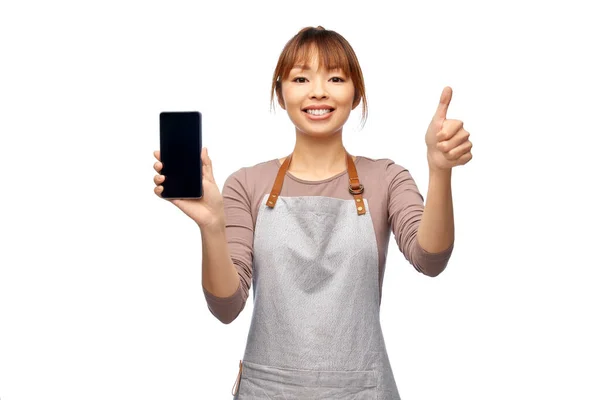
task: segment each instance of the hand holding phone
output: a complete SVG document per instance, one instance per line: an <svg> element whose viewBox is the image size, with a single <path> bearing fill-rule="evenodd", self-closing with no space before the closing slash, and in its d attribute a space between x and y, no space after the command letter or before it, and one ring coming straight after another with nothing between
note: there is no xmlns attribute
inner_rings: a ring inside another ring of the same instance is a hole
<svg viewBox="0 0 600 400"><path fill-rule="evenodd" d="M154 191L156 195L170 201L196 222L200 228L217 227L224 225L224 216L223 199L214 179L212 168L212 163L208 155L207 149L200 147L199 154L195 153L200 172L192 173L187 175L185 170L175 168L167 169L167 162L178 163L176 155L186 151L182 147L190 146L195 149L196 145L193 138L187 141L180 136L189 137L194 135L187 131L187 136L180 132L179 141L175 139L179 136L175 134L167 139L167 129L161 135L161 150L154 151L154 156L157 160L154 165L154 169L158 174L154 176L155 187ZM163 196L170 177L165 171L170 171L175 174L180 173L179 179L190 179L181 177L199 175L201 180L200 184L201 196L197 198L198 188L192 181L191 185L172 190L170 198ZM185 163L195 168L194 163L191 159L186 159ZM170 157L165 159L163 152L169 152ZM171 146L167 142L176 144ZM196 131L195 126L191 130ZM163 123L163 128L167 123Z"/></svg>

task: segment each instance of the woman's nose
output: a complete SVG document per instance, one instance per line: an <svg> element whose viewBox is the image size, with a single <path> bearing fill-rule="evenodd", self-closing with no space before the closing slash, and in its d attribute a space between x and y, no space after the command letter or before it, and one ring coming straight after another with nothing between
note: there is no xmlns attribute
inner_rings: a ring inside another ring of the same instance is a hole
<svg viewBox="0 0 600 400"><path fill-rule="evenodd" d="M310 97L313 98L326 98L328 95L327 91L326 91L324 83L319 79L314 79L312 87L311 85L311 90Z"/></svg>

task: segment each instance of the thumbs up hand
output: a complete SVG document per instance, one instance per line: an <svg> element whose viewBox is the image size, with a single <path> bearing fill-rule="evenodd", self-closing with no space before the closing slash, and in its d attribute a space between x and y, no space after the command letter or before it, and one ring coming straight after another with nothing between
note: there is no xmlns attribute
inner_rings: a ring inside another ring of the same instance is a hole
<svg viewBox="0 0 600 400"><path fill-rule="evenodd" d="M452 97L452 89L449 87L445 87L442 92L440 102L428 128L425 138L427 149L427 157L429 166L431 170L449 170L454 167L460 165L464 165L472 159L472 143L469 139L470 133L463 128L463 121L451 119L446 119L446 113Z"/></svg>

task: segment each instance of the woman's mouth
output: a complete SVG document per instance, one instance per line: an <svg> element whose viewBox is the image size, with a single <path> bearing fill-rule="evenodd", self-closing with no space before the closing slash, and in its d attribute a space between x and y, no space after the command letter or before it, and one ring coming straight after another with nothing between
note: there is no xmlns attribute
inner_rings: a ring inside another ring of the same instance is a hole
<svg viewBox="0 0 600 400"><path fill-rule="evenodd" d="M334 109L330 109L327 108L323 109L306 109L302 111L307 115L308 119L315 120L321 120L329 118L334 111Z"/></svg>

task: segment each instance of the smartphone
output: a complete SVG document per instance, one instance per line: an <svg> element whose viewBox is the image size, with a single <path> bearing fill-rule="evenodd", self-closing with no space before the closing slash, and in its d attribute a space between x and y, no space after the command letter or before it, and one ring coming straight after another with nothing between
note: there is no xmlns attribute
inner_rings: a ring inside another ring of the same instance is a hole
<svg viewBox="0 0 600 400"><path fill-rule="evenodd" d="M201 152L202 146L202 132L201 113L197 111L166 111L160 113L160 157L163 167L160 173L165 176L161 197L169 199L195 199L203 197Z"/></svg>

